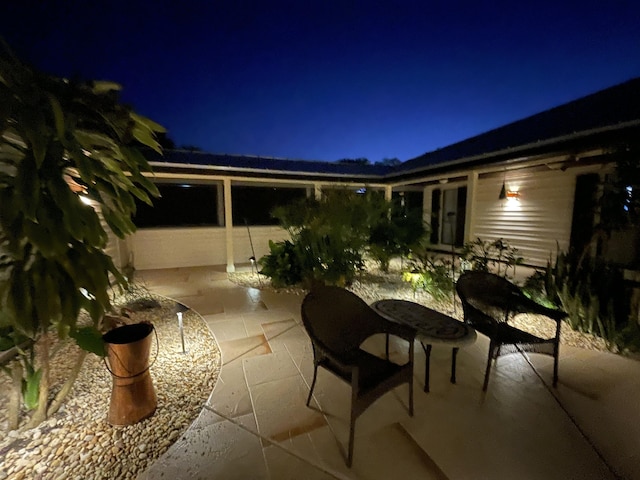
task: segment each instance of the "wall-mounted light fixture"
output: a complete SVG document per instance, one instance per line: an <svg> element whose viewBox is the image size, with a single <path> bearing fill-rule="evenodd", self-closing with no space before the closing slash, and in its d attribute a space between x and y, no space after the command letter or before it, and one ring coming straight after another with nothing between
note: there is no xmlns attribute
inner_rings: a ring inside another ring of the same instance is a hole
<svg viewBox="0 0 640 480"><path fill-rule="evenodd" d="M518 191L514 191L508 190L510 191L506 191L506 198L509 199L519 199L520 195L520 192Z"/></svg>
<svg viewBox="0 0 640 480"><path fill-rule="evenodd" d="M507 198L507 192L506 187L504 179L503 182L501 190L499 196L499 200L503 200Z"/></svg>

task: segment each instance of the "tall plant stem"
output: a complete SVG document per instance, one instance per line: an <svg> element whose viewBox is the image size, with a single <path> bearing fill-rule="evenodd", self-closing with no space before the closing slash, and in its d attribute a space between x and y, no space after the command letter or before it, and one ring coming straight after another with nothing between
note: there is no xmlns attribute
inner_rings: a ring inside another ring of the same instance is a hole
<svg viewBox="0 0 640 480"><path fill-rule="evenodd" d="M65 400L72 388L78 376L83 365L88 352L82 349L78 353L78 357L70 374L62 388L58 393L47 411L47 416L50 416L56 413Z"/></svg>
<svg viewBox="0 0 640 480"><path fill-rule="evenodd" d="M49 356L50 350L50 338L49 333L45 331L36 342L37 346L39 346L38 355L40 358L40 367L42 370L42 376L40 382L38 401L38 406L31 418L26 428L33 428L43 422L47 417L47 408L49 388L50 366L50 360Z"/></svg>
<svg viewBox="0 0 640 480"><path fill-rule="evenodd" d="M10 396L8 408L8 430L17 430L19 423L20 405L22 397L21 391L22 387L23 372L24 370L21 362L18 361L14 363L11 369L12 379L12 390Z"/></svg>

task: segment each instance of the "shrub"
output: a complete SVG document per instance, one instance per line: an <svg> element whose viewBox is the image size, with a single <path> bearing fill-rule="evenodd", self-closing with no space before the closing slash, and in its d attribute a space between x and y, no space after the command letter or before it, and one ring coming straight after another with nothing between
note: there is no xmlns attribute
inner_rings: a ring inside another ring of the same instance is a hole
<svg viewBox="0 0 640 480"><path fill-rule="evenodd" d="M637 351L640 345L640 330L635 319L630 318L630 289L625 285L623 271L620 267L601 258L592 258L586 255L581 258L574 254L559 253L553 266L549 261L545 273L545 290L549 299L568 313L568 323L576 330L597 335L605 340L609 349L621 352L626 350Z"/></svg>
<svg viewBox="0 0 640 480"><path fill-rule="evenodd" d="M307 198L275 209L272 214L289 233L291 240L283 242L270 242L270 253L259 260L262 274L270 277L276 286L293 285L301 282L306 287L321 283L343 286L350 284L358 273L364 268L363 256L370 236L371 226L377 224L385 216L388 209L387 203L378 192L369 192L360 195L348 190L332 190L325 193L320 201Z"/></svg>
<svg viewBox="0 0 640 480"><path fill-rule="evenodd" d="M275 242L269 241L270 254L260 258L259 263L262 268L260 273L269 277L274 287L279 288L284 286L297 284L302 281L301 271L296 250L294 244L289 241Z"/></svg>
<svg viewBox="0 0 640 480"><path fill-rule="evenodd" d="M427 232L423 222L421 209L415 209L405 212L398 203L394 202L389 216L385 215L376 223L371 226L369 238L368 254L379 264L382 271L387 272L391 258L398 256L407 256L425 237Z"/></svg>
<svg viewBox="0 0 640 480"><path fill-rule="evenodd" d="M462 268L467 269L487 272L494 268L496 274L501 275L508 279L509 269L512 269L512 273L515 277L516 266L523 264L523 257L518 255L518 249L510 245L508 241L500 238L492 242L476 238L474 241L468 242L464 245L462 253Z"/></svg>
<svg viewBox="0 0 640 480"><path fill-rule="evenodd" d="M414 291L419 289L425 291L435 299L440 301L454 295L455 266L453 260L448 258L429 253L428 244L423 243L416 247L409 257L408 268L403 274L403 280L410 282Z"/></svg>
<svg viewBox="0 0 640 480"><path fill-rule="evenodd" d="M432 257L428 259L424 259L422 266L403 273L403 280L410 282L414 291L423 290L429 294L436 300L442 301L452 295L454 284L451 275L451 268L448 261Z"/></svg>
<svg viewBox="0 0 640 480"><path fill-rule="evenodd" d="M422 289L438 300L443 300L449 296L454 297L455 282L461 270L494 271L499 275L507 277L511 268L515 274L516 265L522 264L523 258L518 255L518 249L512 246L505 240L501 238L492 242L476 238L476 240L466 243L463 248L458 262L454 251L449 257L441 255L429 254L429 245L423 242L414 248L409 257L408 269L403 273L403 280L410 282L414 290Z"/></svg>

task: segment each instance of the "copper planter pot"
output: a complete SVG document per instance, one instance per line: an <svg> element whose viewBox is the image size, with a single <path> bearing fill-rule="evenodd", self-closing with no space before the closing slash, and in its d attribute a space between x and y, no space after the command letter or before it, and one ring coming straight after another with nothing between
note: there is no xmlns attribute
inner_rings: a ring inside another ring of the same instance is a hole
<svg viewBox="0 0 640 480"><path fill-rule="evenodd" d="M131 425L153 415L157 406L157 398L149 371L149 357L154 329L153 325L149 323L140 323L118 327L109 331L102 337L106 345L107 355L105 361L113 379L112 393L107 421L112 425L117 426Z"/></svg>

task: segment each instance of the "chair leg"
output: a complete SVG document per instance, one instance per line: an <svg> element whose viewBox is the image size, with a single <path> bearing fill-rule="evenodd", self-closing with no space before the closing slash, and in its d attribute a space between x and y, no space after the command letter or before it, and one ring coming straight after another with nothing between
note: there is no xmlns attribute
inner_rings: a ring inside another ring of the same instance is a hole
<svg viewBox="0 0 640 480"><path fill-rule="evenodd" d="M385 347L386 359L389 360L389 333L387 333L386 336Z"/></svg>
<svg viewBox="0 0 640 480"><path fill-rule="evenodd" d="M354 408L352 407L350 425L349 443L348 448L347 466L350 468L352 465L354 445L354 438L355 428L356 416Z"/></svg>
<svg viewBox="0 0 640 480"><path fill-rule="evenodd" d="M306 404L307 408L308 407L310 402L315 385L317 377L317 374L318 366L314 361L314 373L312 382Z"/></svg>
<svg viewBox="0 0 640 480"><path fill-rule="evenodd" d="M559 345L555 345L554 354L554 359L553 380L553 388L557 387L558 375L559 352Z"/></svg>
<svg viewBox="0 0 640 480"><path fill-rule="evenodd" d="M408 383L409 383L409 414L412 418L414 414L413 388L413 374L412 374Z"/></svg>
<svg viewBox="0 0 640 480"><path fill-rule="evenodd" d="M351 401L351 410L350 427L348 451L347 462L347 466L350 468L352 464L354 447L355 425L357 417L357 411L359 411L358 401L359 385L359 370L357 367L352 370L351 377L352 396Z"/></svg>
<svg viewBox="0 0 640 480"><path fill-rule="evenodd" d="M459 349L458 347L453 347L452 350L452 365L450 382L454 384L456 383L456 360Z"/></svg>
<svg viewBox="0 0 640 480"><path fill-rule="evenodd" d="M425 355L425 379L424 392L428 393L430 390L430 356L432 348L432 345L426 345L422 344Z"/></svg>
<svg viewBox="0 0 640 480"><path fill-rule="evenodd" d="M488 357L485 375L483 387L482 391L487 391L491 367L491 363L494 355L494 351L496 347L493 342L490 342Z"/></svg>

